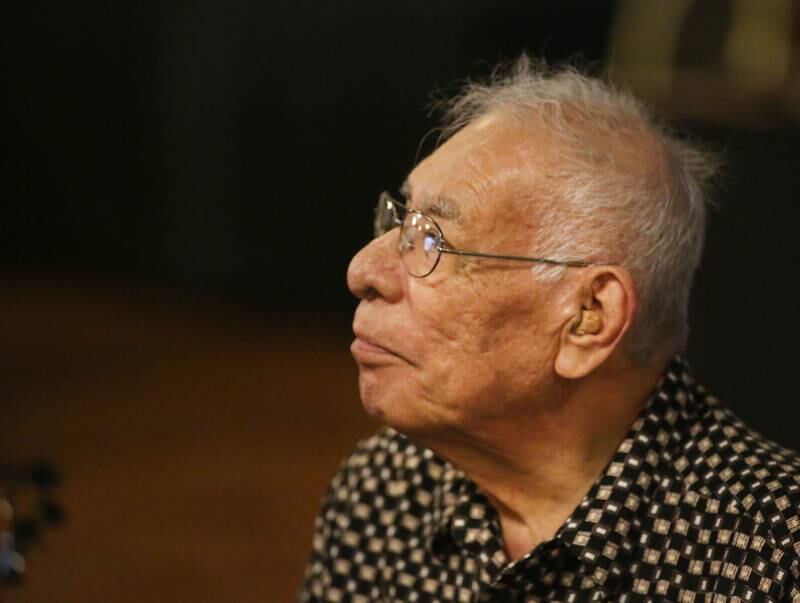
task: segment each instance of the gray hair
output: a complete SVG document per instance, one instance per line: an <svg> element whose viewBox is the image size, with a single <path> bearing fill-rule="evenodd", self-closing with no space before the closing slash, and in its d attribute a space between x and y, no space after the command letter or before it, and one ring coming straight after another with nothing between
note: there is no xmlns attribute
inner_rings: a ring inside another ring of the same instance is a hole
<svg viewBox="0 0 800 603"><path fill-rule="evenodd" d="M534 127L551 137L559 156L552 162L549 195L556 203L537 203L536 253L563 259L576 259L619 264L633 277L639 299L639 312L622 345L638 364L646 364L657 351L672 353L684 349L688 335L688 303L692 281L702 253L709 192L719 166L718 157L681 138L656 119L651 111L632 95L608 83L583 74L573 67L551 68L523 56L509 66L496 70L486 83L468 82L457 96L440 104L444 111L443 138L489 113L511 117L520 127ZM542 265L536 269L541 278L556 278L563 270Z"/></svg>

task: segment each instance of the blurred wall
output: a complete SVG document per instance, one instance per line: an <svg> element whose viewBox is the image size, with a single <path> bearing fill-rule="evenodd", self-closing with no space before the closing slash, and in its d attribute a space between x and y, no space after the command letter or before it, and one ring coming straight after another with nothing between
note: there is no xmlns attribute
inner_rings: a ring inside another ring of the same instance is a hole
<svg viewBox="0 0 800 603"><path fill-rule="evenodd" d="M380 190L397 187L413 164L419 141L434 123L424 115L430 91L474 72L486 72L499 56L513 57L524 47L557 59L581 50L590 58L602 58L611 12L609 1L565 9L557 3L510 2L503 10L486 1L463 6L455 2L299 2L83 3L79 5L19 3L3 9L10 159L2 166L7 234L0 242L3 262L11 268L54 267L134 278L252 301L264 306L350 307L343 276L349 257L368 236L373 201Z"/></svg>
<svg viewBox="0 0 800 603"><path fill-rule="evenodd" d="M433 88L446 92L459 77L486 74L497 59L513 57L523 49L554 62L577 54L601 67L607 55L615 58L614 68L669 114L690 114L696 134L727 154L728 175L711 228L708 255L694 301L693 358L719 389L766 431L797 442L780 411L762 418L746 407L755 390L743 392L736 377L745 371L768 376L767 400L785 397L794 356L787 347L798 333L788 293L799 255L792 239L798 217L793 176L799 166L797 122L767 103L745 103L747 88L719 84L749 81L725 60L734 17L753 3L727 0L700 3L616 2L410 2L242 2L229 3L10 3L2 11L7 156L0 169L3 205L0 263L8 272L55 271L97 275L135 285L149 283L195 296L213 296L280 313L283 309L329 311L346 318L352 306L343 278L350 255L368 238L372 202L378 191L395 188L413 165L422 139L435 123L425 113ZM776 55L762 27L756 31L751 56ZM764 3L767 27L775 6L791 7L780 23L797 24L791 1ZM428 137L420 152L430 152L433 137ZM664 73L674 76L664 94Z"/></svg>

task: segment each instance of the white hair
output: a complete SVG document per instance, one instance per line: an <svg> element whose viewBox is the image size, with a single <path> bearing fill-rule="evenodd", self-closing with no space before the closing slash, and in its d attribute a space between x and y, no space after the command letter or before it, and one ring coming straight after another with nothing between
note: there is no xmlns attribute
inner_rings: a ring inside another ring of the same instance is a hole
<svg viewBox="0 0 800 603"><path fill-rule="evenodd" d="M672 353L684 349L688 335L688 306L691 284L702 253L709 192L719 165L718 157L681 138L657 121L651 111L632 95L598 79L583 74L571 67L553 69L523 56L509 66L498 69L486 83L468 82L460 93L444 103L444 138L489 113L511 118L518 126L545 133L556 149L556 157L550 157L548 195L555 202L534 204L537 222L536 253L559 259L575 259L617 264L628 270L634 280L639 300L638 314L624 341L625 348L638 363L645 364L657 350ZM564 272L542 264L536 269L541 278L552 278ZM530 154L542 151L536 138L532 138Z"/></svg>

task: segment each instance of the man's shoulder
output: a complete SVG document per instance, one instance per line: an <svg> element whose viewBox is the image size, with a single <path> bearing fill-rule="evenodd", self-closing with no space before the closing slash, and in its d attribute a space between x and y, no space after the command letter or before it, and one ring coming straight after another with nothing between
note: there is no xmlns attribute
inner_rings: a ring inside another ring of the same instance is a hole
<svg viewBox="0 0 800 603"><path fill-rule="evenodd" d="M800 455L760 434L749 426L720 401L700 390L704 397L706 410L689 429L689 436L683 443L674 465L686 489L720 501L721 508L728 508L750 517L769 532L781 548L793 549L800 555Z"/></svg>
<svg viewBox="0 0 800 603"><path fill-rule="evenodd" d="M417 456L420 452L419 448L408 438L391 427L382 427L371 435L359 441L343 463L343 467L360 467L373 464L380 464L388 461L397 463L402 458Z"/></svg>
<svg viewBox="0 0 800 603"><path fill-rule="evenodd" d="M355 502L384 507L405 506L404 499L413 498L415 502L430 503L430 497L438 490L443 479L453 468L429 449L415 443L392 428L384 427L369 437L360 441L341 464L332 484L332 494L336 495L340 502L349 505Z"/></svg>

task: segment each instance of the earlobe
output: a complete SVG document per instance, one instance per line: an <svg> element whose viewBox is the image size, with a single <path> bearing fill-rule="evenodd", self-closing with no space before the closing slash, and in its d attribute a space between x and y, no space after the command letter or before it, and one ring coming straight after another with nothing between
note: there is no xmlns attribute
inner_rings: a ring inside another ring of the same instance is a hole
<svg viewBox="0 0 800 603"><path fill-rule="evenodd" d="M578 379L588 374L592 370L587 368L587 361L593 356L592 352L597 346L598 339L602 338L603 324L600 312L581 308L580 312L562 332L561 344L554 368L560 376L570 379Z"/></svg>

